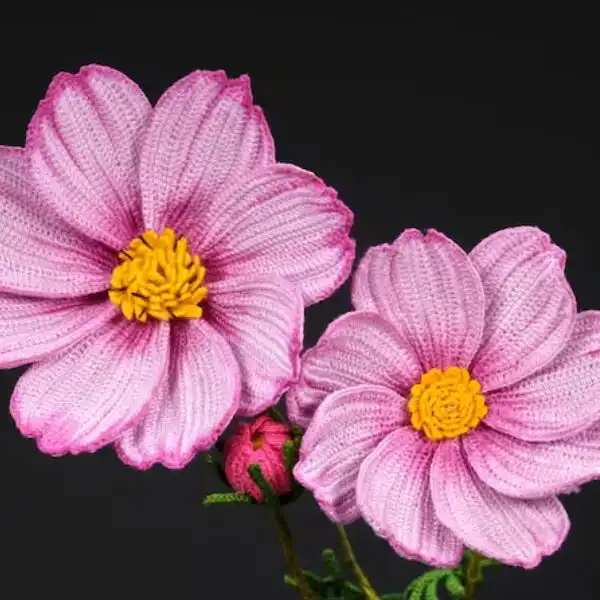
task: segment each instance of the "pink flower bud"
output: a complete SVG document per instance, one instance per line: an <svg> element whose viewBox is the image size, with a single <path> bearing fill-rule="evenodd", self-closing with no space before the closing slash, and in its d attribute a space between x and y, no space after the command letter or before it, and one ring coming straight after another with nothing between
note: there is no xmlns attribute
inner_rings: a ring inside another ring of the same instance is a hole
<svg viewBox="0 0 600 600"><path fill-rule="evenodd" d="M284 495L292 490L291 479L284 461L283 446L286 441L292 439L292 433L290 427L267 416L262 416L249 423L240 423L236 430L226 442L224 448L224 469L228 482L235 491L249 494L260 503L263 498L262 492L249 475L248 468L253 464L258 464L261 468L263 475L273 488L277 495Z"/></svg>

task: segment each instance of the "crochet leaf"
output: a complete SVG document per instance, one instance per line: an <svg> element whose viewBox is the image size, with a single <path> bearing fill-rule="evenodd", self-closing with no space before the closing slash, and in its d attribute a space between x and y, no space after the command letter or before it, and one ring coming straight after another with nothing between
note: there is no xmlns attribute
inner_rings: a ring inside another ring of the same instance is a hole
<svg viewBox="0 0 600 600"><path fill-rule="evenodd" d="M252 498L246 494L242 493L213 493L204 498L203 503L205 505L219 504L252 503Z"/></svg>
<svg viewBox="0 0 600 600"><path fill-rule="evenodd" d="M336 554L334 550L328 548L323 551L322 558L327 575L323 576L307 570L303 570L304 575L313 592L322 600L363 600L364 596L359 587L355 584L345 579L344 573ZM283 580L289 585L298 588L298 584L295 578L290 576L286 575Z"/></svg>
<svg viewBox="0 0 600 600"><path fill-rule="evenodd" d="M342 575L342 571L338 560L334 550L329 548L323 550L322 555L323 562L327 571L328 571L329 575L341 581Z"/></svg>
<svg viewBox="0 0 600 600"><path fill-rule="evenodd" d="M439 584L445 579L450 576L457 577L452 569L433 569L425 573L421 576L411 582L402 595L398 596L403 600L439 600L437 592Z"/></svg>
<svg viewBox="0 0 600 600"><path fill-rule="evenodd" d="M454 598L462 598L465 593L465 589L460 579L456 573L450 573L445 579L445 585L446 589L450 595Z"/></svg>

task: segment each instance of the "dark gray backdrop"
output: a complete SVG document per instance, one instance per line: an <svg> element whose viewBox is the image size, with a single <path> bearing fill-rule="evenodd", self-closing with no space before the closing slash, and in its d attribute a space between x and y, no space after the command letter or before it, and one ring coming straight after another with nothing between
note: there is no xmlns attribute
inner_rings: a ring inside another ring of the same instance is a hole
<svg viewBox="0 0 600 600"><path fill-rule="evenodd" d="M277 144L279 159L318 172L355 212L359 258L369 245L392 240L404 227L439 228L468 248L496 228L532 222L547 230L569 254L567 272L582 309L600 308L598 225L593 213L600 197L600 134L598 69L593 57L596 34L583 16L552 23L539 16L517 16L425 14L408 16L379 38L388 45L368 48L358 33L328 47L200 47L159 49L155 46L95 51L41 47L26 54L4 51L0 60L6 89L0 96L0 142L21 146L29 119L53 74L91 62L105 63L124 71L141 85L153 101L170 83L193 69L224 68L230 75L251 74L256 102L264 108ZM19 371L0 372L2 410L0 421L0 593L12 600L55 596L65 600L104 598L294 598L295 594L281 583L282 563L273 528L265 513L253 507L201 507L202 496L223 487L210 468L199 459L180 472L157 468L141 473L121 464L109 448L92 455L53 459L38 453L35 443L20 436L7 411L9 399ZM600 536L600 482L565 500L574 524L563 550L531 572L505 567L492 571L478 599L580 598L599 586L596 541ZM400 559L363 524L349 528L361 562L380 591L398 591L424 567ZM334 543L334 531L307 494L288 511L306 565L317 566L321 547ZM306 343L312 345L329 321L349 307L347 284L331 299L307 311Z"/></svg>

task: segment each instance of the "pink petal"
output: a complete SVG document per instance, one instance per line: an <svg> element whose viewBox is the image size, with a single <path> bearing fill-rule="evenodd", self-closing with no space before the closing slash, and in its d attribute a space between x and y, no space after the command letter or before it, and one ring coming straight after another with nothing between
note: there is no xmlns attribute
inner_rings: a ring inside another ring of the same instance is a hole
<svg viewBox="0 0 600 600"><path fill-rule="evenodd" d="M564 274L565 252L552 243L548 235L535 227L518 227L499 231L480 242L469 255L482 279L486 301L485 328L481 346L475 358L472 373L487 391L513 384L545 366L562 348L569 338L576 312L575 298Z"/></svg>
<svg viewBox="0 0 600 600"><path fill-rule="evenodd" d="M453 566L460 563L464 549L462 542L440 522L435 513L429 487L429 473L436 446L409 426L397 430L390 434L361 465L357 486L357 501L362 516L378 535L386 539L397 552L411 559L416 559L435 566Z"/></svg>
<svg viewBox="0 0 600 600"><path fill-rule="evenodd" d="M290 165L275 164L256 172L200 208L190 202L188 214L177 225L188 237L192 246L205 260L209 274L216 273L217 278L258 272L276 274L293 282L301 289L305 304L311 304L329 296L348 278L354 258L354 241L348 236L354 216L338 198L336 192L313 174Z"/></svg>
<svg viewBox="0 0 600 600"><path fill-rule="evenodd" d="M547 443L535 443L519 440L481 425L469 435L464 437L464 448L467 460L481 479L500 493L519 498L540 498L565 492L600 476L600 428L585 432L567 440Z"/></svg>
<svg viewBox="0 0 600 600"><path fill-rule="evenodd" d="M232 419L239 404L240 392L240 374L238 365L228 342L203 319L173 324L172 341L168 375L151 400L144 415L116 444L116 449L123 462L144 470L159 462L170 469L182 468L193 458L197 451L211 448Z"/></svg>
<svg viewBox="0 0 600 600"><path fill-rule="evenodd" d="M406 421L405 400L393 391L382 386L370 385L362 385L339 390L328 396L316 411L314 418L304 436L300 450L300 458L294 470L295 477L302 485L313 492L317 501L333 520L342 523L348 523L360 517L356 503L356 483L360 465L385 437Z"/></svg>
<svg viewBox="0 0 600 600"><path fill-rule="evenodd" d="M31 184L27 157L22 149L0 146L0 290L45 297L68 297L84 295L106 290L109 285L111 272L114 265L114 256L104 247L80 235L64 223L41 199Z"/></svg>
<svg viewBox="0 0 600 600"><path fill-rule="evenodd" d="M417 382L421 373L419 362L409 345L395 327L376 314L365 312L352 312L338 318L330 324L316 345L303 354L300 378L287 395L288 413L299 426L307 427L315 410L327 395L334 391L361 384L379 384L397 391L400 395L407 396L412 385Z"/></svg>
<svg viewBox="0 0 600 600"><path fill-rule="evenodd" d="M142 221L139 195L138 156L140 134L151 114L151 106L139 87L123 74L108 67L91 65L83 68L76 74L60 73L54 79L31 121L27 135L27 148L31 163L32 177L43 199L74 228L115 249L123 248L139 233Z"/></svg>
<svg viewBox="0 0 600 600"><path fill-rule="evenodd" d="M270 415L262 415L249 423L249 440L253 434L266 434L263 443L266 445L273 445L280 449L283 447L284 442L290 438L290 433L291 429L289 425L275 420Z"/></svg>
<svg viewBox="0 0 600 600"><path fill-rule="evenodd" d="M352 300L356 309L377 312L399 328L413 347L425 371L434 367L444 369L449 366L468 367L479 345L483 328L484 297L480 280L464 251L452 241L431 228L425 236L415 228L403 232L392 246L384 245L371 248L359 264L353 281Z"/></svg>
<svg viewBox="0 0 600 600"><path fill-rule="evenodd" d="M184 210L188 210L202 221L206 203L212 202L224 186L243 177L254 169L274 162L274 144L262 110L254 106L248 77L244 75L236 79L228 80L224 72L196 71L179 80L163 94L156 107L143 146L140 171L144 218L147 228L161 229L166 226L177 227L176 218Z"/></svg>
<svg viewBox="0 0 600 600"><path fill-rule="evenodd" d="M563 439L585 429L600 419L600 311L585 311L577 315L570 340L560 354L541 371L509 387L489 394L488 399L489 412L485 420L487 425L521 439L531 441L546 441Z"/></svg>
<svg viewBox="0 0 600 600"><path fill-rule="evenodd" d="M481 481L469 466L457 439L445 441L439 445L433 460L431 471L431 490L437 517L469 547L486 556L510 565L533 568L539 564L544 556L552 554L562 545L570 526L568 517L561 503L554 497L532 500L511 498L496 491Z"/></svg>
<svg viewBox="0 0 600 600"><path fill-rule="evenodd" d="M169 325L164 323L141 324L118 317L113 322L83 339L56 356L34 365L23 375L16 385L11 402L10 409L20 431L26 436L36 438L41 451L53 455L94 451L116 439L138 418L163 377L168 358Z"/></svg>
<svg viewBox="0 0 600 600"><path fill-rule="evenodd" d="M0 293L0 368L10 368L34 362L59 351L104 325L116 314L117 308L110 303L78 299L47 299L29 298Z"/></svg>
<svg viewBox="0 0 600 600"><path fill-rule="evenodd" d="M209 284L207 319L229 343L240 367L242 379L242 391L238 413L245 416L253 416L276 404L281 395L296 378L299 367L299 356L303 334L303 306L297 290L291 283L275 277L257 275L227 279Z"/></svg>

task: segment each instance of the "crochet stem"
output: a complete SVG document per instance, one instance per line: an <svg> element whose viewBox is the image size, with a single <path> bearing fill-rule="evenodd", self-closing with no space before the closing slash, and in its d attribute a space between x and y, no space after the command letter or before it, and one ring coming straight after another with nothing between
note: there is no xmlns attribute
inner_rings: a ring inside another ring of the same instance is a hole
<svg viewBox="0 0 600 600"><path fill-rule="evenodd" d="M463 568L463 579L465 583L465 589L464 600L473 600L477 583L480 581L481 567L481 562L483 558L480 554L473 552L471 556L471 559L465 562Z"/></svg>
<svg viewBox="0 0 600 600"><path fill-rule="evenodd" d="M353 571L357 581L364 595L367 600L379 600L379 597L370 583L367 577L360 566L357 560L350 542L344 527L340 524L336 525L340 542L347 565Z"/></svg>
<svg viewBox="0 0 600 600"><path fill-rule="evenodd" d="M289 572L295 579L298 585L298 590L302 600L317 600L317 599L307 581L294 546L292 534L289 526L282 511L281 507L277 506L273 511L277 528L278 537L282 548L287 568Z"/></svg>

